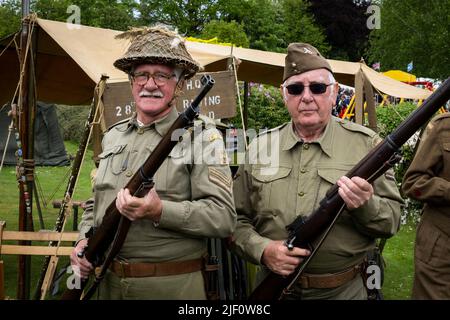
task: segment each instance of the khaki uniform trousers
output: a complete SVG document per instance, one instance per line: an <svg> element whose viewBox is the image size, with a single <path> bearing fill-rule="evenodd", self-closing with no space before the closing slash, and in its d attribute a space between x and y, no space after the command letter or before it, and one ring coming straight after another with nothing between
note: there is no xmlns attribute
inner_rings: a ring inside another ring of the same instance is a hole
<svg viewBox="0 0 450 320"><path fill-rule="evenodd" d="M415 269L412 299L450 299L450 237L440 230L432 221L432 215L429 216L425 213L422 218L417 230L415 249Z"/></svg>
<svg viewBox="0 0 450 320"><path fill-rule="evenodd" d="M203 276L201 271L185 274L156 277L121 278L109 270L98 288L98 300L206 300Z"/></svg>

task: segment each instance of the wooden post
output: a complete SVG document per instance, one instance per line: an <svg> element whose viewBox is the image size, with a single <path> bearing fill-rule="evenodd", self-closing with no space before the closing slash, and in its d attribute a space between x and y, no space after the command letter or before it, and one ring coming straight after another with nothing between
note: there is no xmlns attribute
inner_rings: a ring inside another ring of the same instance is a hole
<svg viewBox="0 0 450 320"><path fill-rule="evenodd" d="M19 164L20 175L19 192L20 190L19 209L19 231L28 231L33 229L32 210L34 167L34 123L36 104L34 64L36 51L36 32L30 32L34 22L30 19L30 0L22 0L22 26L20 42L20 63L22 75L19 98L19 130L22 149L21 160ZM30 284L31 262L30 257L20 255L19 259L17 299L29 299L30 295ZM20 241L19 245L27 245L31 243Z"/></svg>
<svg viewBox="0 0 450 320"><path fill-rule="evenodd" d="M248 108L249 96L248 98L249 90L249 84L246 80L244 83L244 97L243 114L244 124L244 128L248 129Z"/></svg>
<svg viewBox="0 0 450 320"><path fill-rule="evenodd" d="M364 93L363 86L364 82L362 70L361 69L356 73L355 78L355 107L354 111L355 117L355 122L362 125L364 124Z"/></svg>
<svg viewBox="0 0 450 320"><path fill-rule="evenodd" d="M366 76L364 76L364 91L365 99L367 104L366 109L368 116L368 127L376 132L378 131L377 128L377 121L375 105L373 88L372 85Z"/></svg>

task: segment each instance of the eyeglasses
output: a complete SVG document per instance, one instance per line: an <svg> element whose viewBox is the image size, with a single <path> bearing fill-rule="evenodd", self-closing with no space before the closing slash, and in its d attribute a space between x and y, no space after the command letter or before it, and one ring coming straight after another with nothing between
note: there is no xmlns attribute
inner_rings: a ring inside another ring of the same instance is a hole
<svg viewBox="0 0 450 320"><path fill-rule="evenodd" d="M162 86L168 83L170 79L174 77L176 75L174 74L167 74L159 72L154 74L153 74L146 72L138 72L131 75L131 76L134 82L139 85L145 85L151 77L157 86Z"/></svg>
<svg viewBox="0 0 450 320"><path fill-rule="evenodd" d="M285 86L285 87L290 95L296 95L294 96L301 95L304 91L305 87L309 87L311 92L316 95L325 93L327 89L327 87L334 84L334 83L327 84L321 83L312 83L308 86L303 85L305 84L299 83L295 83Z"/></svg>

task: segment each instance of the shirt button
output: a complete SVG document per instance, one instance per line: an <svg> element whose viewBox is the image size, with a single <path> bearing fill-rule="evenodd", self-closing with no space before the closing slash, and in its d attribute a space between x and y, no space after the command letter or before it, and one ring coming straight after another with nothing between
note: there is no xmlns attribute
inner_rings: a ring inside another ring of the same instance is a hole
<svg viewBox="0 0 450 320"><path fill-rule="evenodd" d="M304 168L303 168L299 171L303 174L304 173L306 173L306 169Z"/></svg>
<svg viewBox="0 0 450 320"><path fill-rule="evenodd" d="M301 197L302 197L306 194L304 192L300 192L297 194Z"/></svg>
<svg viewBox="0 0 450 320"><path fill-rule="evenodd" d="M308 150L309 148L309 144L305 144L307 143L303 144L303 149Z"/></svg>
<svg viewBox="0 0 450 320"><path fill-rule="evenodd" d="M130 170L129 169L126 173L127 178L128 177L131 177L133 174L134 173Z"/></svg>

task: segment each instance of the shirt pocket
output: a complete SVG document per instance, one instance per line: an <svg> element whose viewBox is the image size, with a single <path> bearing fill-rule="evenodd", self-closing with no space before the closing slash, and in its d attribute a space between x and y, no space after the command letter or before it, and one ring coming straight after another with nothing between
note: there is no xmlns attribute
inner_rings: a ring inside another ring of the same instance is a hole
<svg viewBox="0 0 450 320"><path fill-rule="evenodd" d="M333 164L335 165L321 166L317 166L317 173L320 178L320 183L318 193L318 199L316 199L316 202L319 201L325 197L327 192L337 181L340 178L349 172L355 165L339 164Z"/></svg>
<svg viewBox="0 0 450 320"><path fill-rule="evenodd" d="M186 186L186 182L179 176L179 171L186 167L185 162L187 161L186 156L187 153L178 142L156 172L154 176L155 189L160 196L162 198L166 200L175 200L174 196L179 196L176 194L181 192ZM147 147L147 153L151 154L156 147L156 145Z"/></svg>
<svg viewBox="0 0 450 320"><path fill-rule="evenodd" d="M105 149L102 153L99 154L100 163L96 174L95 181L95 190L101 190L114 189L118 187L119 182L119 178L122 172L126 170L128 166L127 161L126 154L125 150L127 145L119 145Z"/></svg>
<svg viewBox="0 0 450 320"><path fill-rule="evenodd" d="M286 197L290 189L291 175L292 168L287 166L271 167L254 166L251 173L252 177L252 186L251 201L258 212L262 214L270 214L275 216L286 211Z"/></svg>
<svg viewBox="0 0 450 320"><path fill-rule="evenodd" d="M448 257L450 253L450 238L436 228L430 221L423 219L420 223L417 232L415 252L416 259L430 266L438 268L446 268L448 265Z"/></svg>

